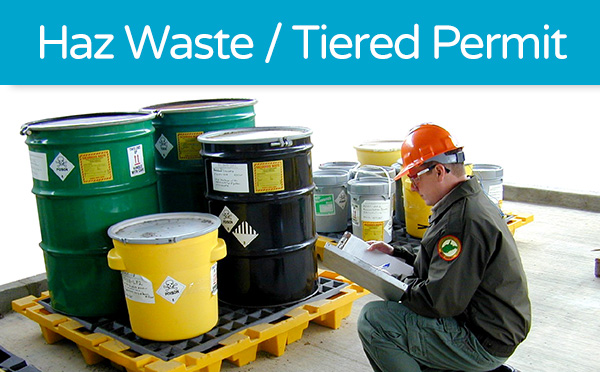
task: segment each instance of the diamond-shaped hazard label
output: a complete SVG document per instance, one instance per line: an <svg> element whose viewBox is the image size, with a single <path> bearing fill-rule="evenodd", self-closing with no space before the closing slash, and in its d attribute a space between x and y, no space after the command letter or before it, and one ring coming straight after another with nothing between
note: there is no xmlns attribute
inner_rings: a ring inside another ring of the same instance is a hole
<svg viewBox="0 0 600 372"><path fill-rule="evenodd" d="M156 292L159 295L169 302L175 304L178 300L182 294L186 287L183 283L180 282L169 276L168 275Z"/></svg>
<svg viewBox="0 0 600 372"><path fill-rule="evenodd" d="M74 168L74 166L63 154L59 153L50 165L50 167L59 178L64 181Z"/></svg>
<svg viewBox="0 0 600 372"><path fill-rule="evenodd" d="M259 234L251 227L247 221L242 222L233 232L233 234L240 243L246 248Z"/></svg>
<svg viewBox="0 0 600 372"><path fill-rule="evenodd" d="M343 209L346 207L348 200L347 196L345 191L342 190L338 196L335 201L338 205L339 207Z"/></svg>
<svg viewBox="0 0 600 372"><path fill-rule="evenodd" d="M174 147L162 133L155 144L155 147L159 153L163 158L163 159L167 157L170 152Z"/></svg>
<svg viewBox="0 0 600 372"><path fill-rule="evenodd" d="M224 228L225 228L227 232L230 232L237 223L239 219L226 205L219 216L220 219Z"/></svg>

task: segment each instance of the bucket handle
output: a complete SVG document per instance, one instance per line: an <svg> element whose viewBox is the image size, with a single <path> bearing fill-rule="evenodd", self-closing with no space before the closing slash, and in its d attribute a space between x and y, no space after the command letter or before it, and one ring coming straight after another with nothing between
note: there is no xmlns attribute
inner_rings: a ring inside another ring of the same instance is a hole
<svg viewBox="0 0 600 372"><path fill-rule="evenodd" d="M215 262L225 257L227 253L225 241L220 238L216 239L218 240L217 244L213 249L211 252L211 256L210 258L211 262Z"/></svg>
<svg viewBox="0 0 600 372"><path fill-rule="evenodd" d="M109 267L114 270L126 271L126 269L125 264L123 259L118 253L115 247L109 251L107 256L108 262Z"/></svg>
<svg viewBox="0 0 600 372"><path fill-rule="evenodd" d="M383 171L383 172L386 176L388 180L388 198L391 199L392 197L392 191L391 183L392 185L392 180L388 172L383 167L375 165L362 165L364 166L359 166L354 168L352 168L356 170L355 176L354 174L353 179L357 179L359 174L361 171L361 167L367 167L379 169ZM362 172L366 174L367 171L363 169Z"/></svg>

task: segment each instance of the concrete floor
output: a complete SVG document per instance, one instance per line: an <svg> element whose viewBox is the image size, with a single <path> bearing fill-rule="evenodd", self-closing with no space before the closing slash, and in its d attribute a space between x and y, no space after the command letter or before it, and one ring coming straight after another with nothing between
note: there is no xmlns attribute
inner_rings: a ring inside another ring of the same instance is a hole
<svg viewBox="0 0 600 372"><path fill-rule="evenodd" d="M528 277L531 301L533 306L533 325L529 336L510 359L509 363L524 372L553 372L559 370L583 372L596 372L600 370L600 364L595 353L600 350L600 279L594 276L595 258L600 258L600 213L580 211L572 209L505 201L504 210L519 213L531 213L536 217L533 222L517 229L515 235ZM225 361L222 366L221 371L275 371L280 372L295 371L369 371L370 367L362 351L356 331L356 319L363 305L378 298L371 294L355 300L351 315L342 322L341 328L334 330L311 323L301 339L287 346L285 353L279 358L260 352L254 362L242 367L237 367ZM0 345L45 372L75 371L117 371L108 361L92 366L86 365L75 344L66 339L50 346L44 343L38 324L21 315L10 312L0 319Z"/></svg>

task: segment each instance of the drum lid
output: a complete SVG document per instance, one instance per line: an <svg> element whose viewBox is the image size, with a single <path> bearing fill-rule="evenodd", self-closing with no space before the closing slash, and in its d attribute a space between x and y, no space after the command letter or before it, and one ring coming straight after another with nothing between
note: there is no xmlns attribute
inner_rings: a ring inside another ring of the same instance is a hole
<svg viewBox="0 0 600 372"><path fill-rule="evenodd" d="M152 105L142 109L142 111L148 111L166 113L181 113L190 112L213 111L217 110L230 109L252 106L256 104L258 100L252 99L211 99L209 100L199 100L175 102Z"/></svg>
<svg viewBox="0 0 600 372"><path fill-rule="evenodd" d="M119 125L136 123L151 120L156 117L156 113L126 112L115 112L113 113L99 113L53 118L30 122L25 124L21 127L21 134L28 135L35 131L67 130L94 127L100 127L114 125Z"/></svg>
<svg viewBox="0 0 600 372"><path fill-rule="evenodd" d="M279 127L264 127L240 128L210 132L203 134L198 137L198 141L204 144L260 144L277 143L284 147L295 140L306 138L312 134L312 130L304 127L289 127L281 126Z"/></svg>
<svg viewBox="0 0 600 372"><path fill-rule="evenodd" d="M175 243L179 241L204 235L218 229L221 223L220 219L213 215L204 213L184 212L175 212L173 213L161 213L134 218L120 222L110 227L108 231L109 237L122 243L137 244L164 244Z"/></svg>

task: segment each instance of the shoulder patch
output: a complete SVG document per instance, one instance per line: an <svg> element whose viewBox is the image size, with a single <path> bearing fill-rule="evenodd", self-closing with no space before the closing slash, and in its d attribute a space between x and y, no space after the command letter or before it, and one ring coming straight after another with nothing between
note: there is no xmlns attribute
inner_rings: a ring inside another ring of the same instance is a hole
<svg viewBox="0 0 600 372"><path fill-rule="evenodd" d="M451 235L446 235L440 239L437 245L439 255L443 260L447 261L451 261L457 258L460 254L462 250L462 244L460 240L456 237Z"/></svg>

